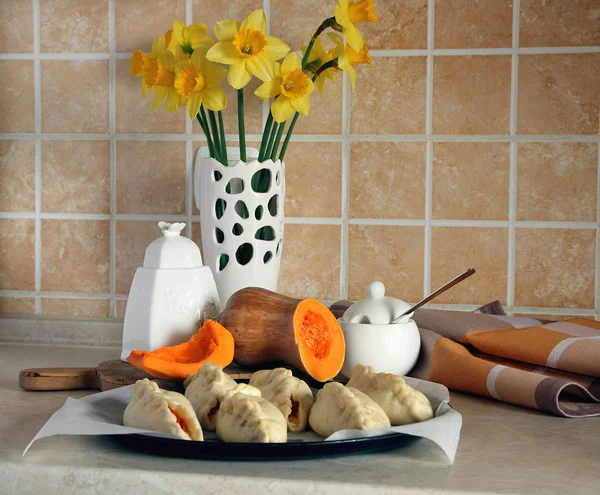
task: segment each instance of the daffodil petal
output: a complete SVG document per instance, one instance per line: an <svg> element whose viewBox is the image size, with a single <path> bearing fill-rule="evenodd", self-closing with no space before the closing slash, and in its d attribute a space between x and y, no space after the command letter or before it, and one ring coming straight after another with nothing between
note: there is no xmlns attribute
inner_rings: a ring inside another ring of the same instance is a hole
<svg viewBox="0 0 600 495"><path fill-rule="evenodd" d="M267 43L264 50L267 54L273 61L278 60L285 56L290 50L290 47L284 42L278 38L271 36L267 36L266 39Z"/></svg>
<svg viewBox="0 0 600 495"><path fill-rule="evenodd" d="M240 89L246 86L250 82L252 75L248 70L246 66L246 62L241 62L236 64L230 65L228 72L227 78L228 82L232 87L236 89Z"/></svg>
<svg viewBox="0 0 600 495"><path fill-rule="evenodd" d="M262 99L269 99L274 97L280 93L282 80L280 76L275 76L272 81L264 83L255 90L255 95Z"/></svg>
<svg viewBox="0 0 600 495"><path fill-rule="evenodd" d="M216 37L220 41L229 41L233 40L234 36L240 29L240 25L237 21L231 20L223 20L216 23L214 29Z"/></svg>
<svg viewBox="0 0 600 495"><path fill-rule="evenodd" d="M309 95L313 93L315 89L315 87L314 83L310 78L309 80L309 84L307 92Z"/></svg>
<svg viewBox="0 0 600 495"><path fill-rule="evenodd" d="M194 50L191 56L190 61L192 65L200 70L203 75L208 71L208 65L209 63L206 57L207 53L207 49L201 49Z"/></svg>
<svg viewBox="0 0 600 495"><path fill-rule="evenodd" d="M223 89L219 86L213 86L207 87L204 91L203 100L203 104L209 109L214 111L218 111L222 110L226 107L227 103L227 98L225 93Z"/></svg>
<svg viewBox="0 0 600 495"><path fill-rule="evenodd" d="M233 45L231 41L222 41L217 43L208 50L206 57L211 61L225 64L227 65L236 64L245 59Z"/></svg>
<svg viewBox="0 0 600 495"><path fill-rule="evenodd" d="M266 17L264 11L261 9L257 9L250 14L244 20L241 25L240 30L244 30L250 28L254 28L262 33L266 33Z"/></svg>
<svg viewBox="0 0 600 495"><path fill-rule="evenodd" d="M290 103L294 110L298 111L302 115L306 116L309 114L311 106L310 103L310 99L309 95L305 95L305 96L298 98L294 100L290 100Z"/></svg>
<svg viewBox="0 0 600 495"><path fill-rule="evenodd" d="M285 95L281 95L276 99L274 100L271 106L271 112L275 120L279 123L284 122L291 117L294 112L294 109L290 103L290 101Z"/></svg>
<svg viewBox="0 0 600 495"><path fill-rule="evenodd" d="M322 95L323 93L325 82L325 73L322 73L316 78L315 83L319 91L319 94Z"/></svg>
<svg viewBox="0 0 600 495"><path fill-rule="evenodd" d="M179 106L179 96L176 91L174 87L169 88L169 90L164 106L168 113L174 113L178 110Z"/></svg>
<svg viewBox="0 0 600 495"><path fill-rule="evenodd" d="M206 36L208 32L208 26L203 23L195 23L186 27L184 32L186 38L194 39L195 38L200 39Z"/></svg>
<svg viewBox="0 0 600 495"><path fill-rule="evenodd" d="M199 111L201 105L203 100L203 92L198 92L200 93L195 93L190 96L188 100L187 105L188 114L192 120L194 120Z"/></svg>
<svg viewBox="0 0 600 495"><path fill-rule="evenodd" d="M151 90L147 87L143 78L142 77L141 84L141 92L143 97L146 98L149 94Z"/></svg>
<svg viewBox="0 0 600 495"><path fill-rule="evenodd" d="M263 81L268 81L272 80L274 76L274 71L273 62L266 54L262 53L261 54L254 56L248 58L246 62L247 67L250 72L259 79Z"/></svg>
<svg viewBox="0 0 600 495"><path fill-rule="evenodd" d="M302 63L302 59L294 52L290 52L285 58L282 63L281 69L282 73L289 72L296 69L301 69Z"/></svg>
<svg viewBox="0 0 600 495"><path fill-rule="evenodd" d="M363 38L359 30L355 26L351 24L348 28L344 27L344 35L349 46L358 53L362 49L364 42Z"/></svg>
<svg viewBox="0 0 600 495"><path fill-rule="evenodd" d="M227 68L213 64L208 62L206 67L206 71L203 73L206 80L207 85L211 86L220 84L227 75Z"/></svg>
<svg viewBox="0 0 600 495"><path fill-rule="evenodd" d="M170 72L174 72L175 64L175 55L171 51L165 50L159 54L159 60L163 67Z"/></svg>
<svg viewBox="0 0 600 495"><path fill-rule="evenodd" d="M337 33L327 33L328 36L336 45L337 46L341 45L343 42L342 37Z"/></svg>
<svg viewBox="0 0 600 495"><path fill-rule="evenodd" d="M157 86L155 87L154 88L154 92L155 98L153 103L152 110L153 112L157 110L160 105L167 95L169 91L168 87L161 86Z"/></svg>

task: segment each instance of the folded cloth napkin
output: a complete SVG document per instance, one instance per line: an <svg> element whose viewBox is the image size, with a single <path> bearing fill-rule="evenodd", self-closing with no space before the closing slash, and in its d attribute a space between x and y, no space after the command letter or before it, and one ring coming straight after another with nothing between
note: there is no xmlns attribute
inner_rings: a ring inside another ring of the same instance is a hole
<svg viewBox="0 0 600 495"><path fill-rule="evenodd" d="M449 388L567 417L579 417L600 416L600 322L577 318L568 321L552 322L530 318L506 316L503 311L499 304L493 302L474 313L425 309L417 310L413 318L419 327L422 343L419 361L409 375L443 384ZM339 317L347 305L346 300L331 307Z"/></svg>

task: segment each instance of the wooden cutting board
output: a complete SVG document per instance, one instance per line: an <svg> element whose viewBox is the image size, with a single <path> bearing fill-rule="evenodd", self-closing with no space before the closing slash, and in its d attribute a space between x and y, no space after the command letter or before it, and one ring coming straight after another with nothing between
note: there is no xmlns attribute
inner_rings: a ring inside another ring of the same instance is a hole
<svg viewBox="0 0 600 495"><path fill-rule="evenodd" d="M181 383L163 379L157 379L126 362L119 360L102 361L96 368L36 368L22 370L19 374L19 385L23 390L42 391L49 391L87 389L97 389L103 391L133 384L138 380L146 378L156 381L159 386L164 387L174 386ZM252 376L252 372L232 364L223 371L235 379L248 379Z"/></svg>

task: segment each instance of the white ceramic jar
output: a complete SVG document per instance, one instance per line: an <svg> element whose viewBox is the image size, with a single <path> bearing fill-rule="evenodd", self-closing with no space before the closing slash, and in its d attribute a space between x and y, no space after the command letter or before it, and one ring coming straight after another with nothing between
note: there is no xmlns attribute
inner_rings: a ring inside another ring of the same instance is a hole
<svg viewBox="0 0 600 495"><path fill-rule="evenodd" d="M344 333L346 347L345 360L342 369L342 374L349 378L355 366L359 364L371 366L378 372L385 372L400 375L408 374L418 359L421 343L419 330L410 313L403 317L400 322L392 325L388 323L410 308L409 304L401 300L385 296L385 288L382 282L373 282L369 284L368 299L360 301L348 308L342 318L338 319Z"/></svg>
<svg viewBox="0 0 600 495"><path fill-rule="evenodd" d="M143 267L137 269L131 286L125 314L123 333L123 345L121 358L124 362L132 350L153 350L166 346L175 345L186 341L199 329L199 323L205 319L216 317L220 310L219 298L212 272L207 266L203 266L199 248L193 241L180 235L185 223L159 223L163 236L150 244L146 250Z"/></svg>

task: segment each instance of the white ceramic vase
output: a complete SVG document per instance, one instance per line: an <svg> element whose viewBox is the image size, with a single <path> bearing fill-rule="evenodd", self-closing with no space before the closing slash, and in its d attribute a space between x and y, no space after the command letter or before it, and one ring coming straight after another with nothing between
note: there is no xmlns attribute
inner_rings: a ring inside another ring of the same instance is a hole
<svg viewBox="0 0 600 495"><path fill-rule="evenodd" d="M285 183L284 179L285 165L278 160L257 161L258 149L247 148L247 163L239 160L239 148L227 148L229 166L225 166L209 156L208 147L202 147L196 152L194 189L196 203L200 211L202 242L204 262L213 272L222 308L224 308L230 296L238 290L247 287L260 287L275 291L277 287L282 249L284 225L284 206ZM252 177L264 169L268 171L262 173L269 176L267 192L256 192L252 186ZM242 255L249 250L253 253L249 260ZM257 239L259 230L268 240ZM226 266L222 265L222 254L227 257ZM224 208L217 207L218 201Z"/></svg>

